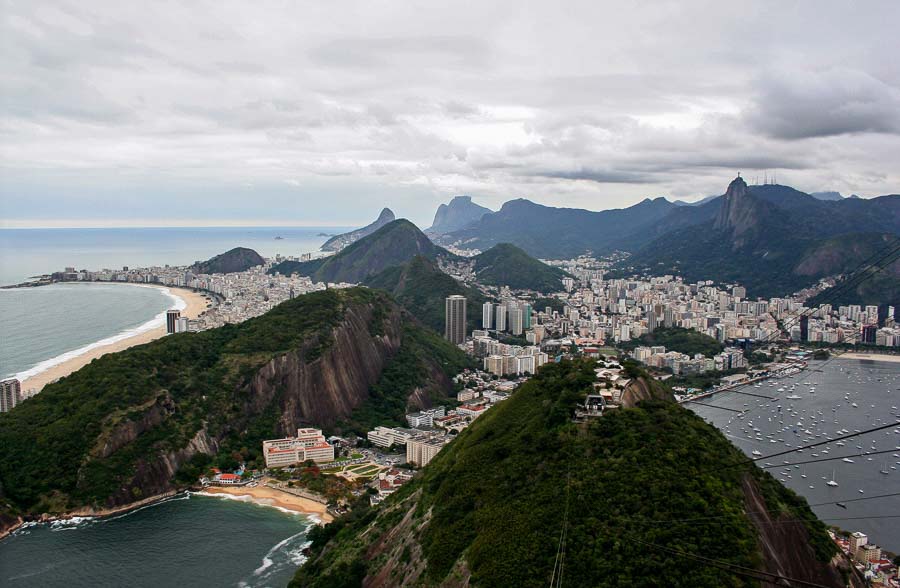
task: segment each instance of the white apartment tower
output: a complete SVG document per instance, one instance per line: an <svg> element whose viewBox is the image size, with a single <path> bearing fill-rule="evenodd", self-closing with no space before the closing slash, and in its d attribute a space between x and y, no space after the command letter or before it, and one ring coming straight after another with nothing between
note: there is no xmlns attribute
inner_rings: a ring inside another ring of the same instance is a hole
<svg viewBox="0 0 900 588"><path fill-rule="evenodd" d="M486 330L491 329L493 322L493 304L490 302L484 302L483 307L482 328Z"/></svg>

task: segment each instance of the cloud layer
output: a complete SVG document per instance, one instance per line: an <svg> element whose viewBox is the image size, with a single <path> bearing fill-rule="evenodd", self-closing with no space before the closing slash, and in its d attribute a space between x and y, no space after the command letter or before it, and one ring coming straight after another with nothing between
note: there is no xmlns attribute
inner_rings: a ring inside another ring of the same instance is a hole
<svg viewBox="0 0 900 588"><path fill-rule="evenodd" d="M137 225L204 219L210 223L356 224L369 221L384 205L426 226L438 203L463 192L496 209L505 200L523 196L546 204L598 209L627 206L651 195L694 200L720 191L738 170L748 179L778 168L779 181L804 189L873 195L900 191L900 72L893 63L900 49L893 23L900 22L900 4L889 0L859 7L840 2L755 3L739 11L717 2L671 2L632 6L616 2L538 3L291 3L191 2L155 7L127 3L5 2L0 21L0 216L6 225L93 224L131 219Z"/></svg>

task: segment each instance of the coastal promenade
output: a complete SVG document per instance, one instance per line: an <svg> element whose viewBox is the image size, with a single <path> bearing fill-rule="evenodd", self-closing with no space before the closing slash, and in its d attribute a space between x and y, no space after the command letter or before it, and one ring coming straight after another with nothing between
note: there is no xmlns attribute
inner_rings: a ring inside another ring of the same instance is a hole
<svg viewBox="0 0 900 588"><path fill-rule="evenodd" d="M59 363L27 379L22 382L22 390L29 394L38 393L48 384L72 373L94 360L108 353L112 353L124 350L134 346L150 342L166 335L166 328L164 323L163 325L105 345L92 347L83 353ZM207 300L204 294L186 289L167 286L145 285L138 285L142 287L150 287L167 290L185 303L185 308L181 310L181 314L191 319L195 319L207 309ZM102 282L106 284L112 284L116 282Z"/></svg>
<svg viewBox="0 0 900 588"><path fill-rule="evenodd" d="M719 393L729 391L758 382L773 378L777 378L798 373L808 366L804 363L797 363L790 368L762 376L745 380L738 383L722 385L702 393L681 398L678 402L683 404L714 396Z"/></svg>

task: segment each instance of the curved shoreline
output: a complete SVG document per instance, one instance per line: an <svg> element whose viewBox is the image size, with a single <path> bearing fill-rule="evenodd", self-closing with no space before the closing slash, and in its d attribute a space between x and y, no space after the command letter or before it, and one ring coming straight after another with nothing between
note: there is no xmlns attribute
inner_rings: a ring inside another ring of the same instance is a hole
<svg viewBox="0 0 900 588"><path fill-rule="evenodd" d="M166 334L165 321L165 310L140 325L74 350L66 352L41 362L25 371L18 373L15 377L21 380L23 393L28 396L38 393L49 383L73 373L93 360L106 354L120 351L158 339ZM206 308L207 301L204 294L185 289L151 284L139 284L123 283L123 285L158 289L173 300L173 307L182 311L182 315L195 320Z"/></svg>
<svg viewBox="0 0 900 588"><path fill-rule="evenodd" d="M204 488L202 492L191 492L196 495L215 497L240 501L276 508L280 510L303 514L312 519L316 524L330 523L333 519L325 504L272 488L262 483L255 487L239 486L212 486Z"/></svg>
<svg viewBox="0 0 900 588"><path fill-rule="evenodd" d="M210 487L199 489L173 490L145 498L135 502L113 508L97 510L87 507L59 515L35 517L17 517L17 521L8 527L0 529L0 541L11 535L24 526L35 524L47 524L59 521L67 521L77 519L102 519L117 516L123 516L163 502L185 493L205 497L234 500L272 508L285 512L304 515L315 524L320 525L330 522L334 519L324 504L276 490L264 485L252 488L244 486L233 487Z"/></svg>

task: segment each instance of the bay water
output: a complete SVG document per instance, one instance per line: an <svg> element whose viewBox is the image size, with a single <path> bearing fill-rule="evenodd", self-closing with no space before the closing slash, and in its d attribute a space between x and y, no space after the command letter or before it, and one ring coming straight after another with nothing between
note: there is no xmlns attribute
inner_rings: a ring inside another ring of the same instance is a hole
<svg viewBox="0 0 900 588"><path fill-rule="evenodd" d="M307 544L306 533L314 522L303 515L283 512L271 507L226 499L184 494L121 515L104 519L77 519L49 524L38 524L21 529L0 542L0 585L9 588L92 588L100 586L121 586L156 588L162 586L247 588L285 586L304 559L302 551Z"/></svg>
<svg viewBox="0 0 900 588"><path fill-rule="evenodd" d="M749 456L761 455L758 464L789 488L805 497L820 520L846 530L866 532L870 541L896 553L900 552L900 519L888 517L900 515L900 496L874 498L884 494L900 493L900 362L834 358L826 361L812 361L808 369L790 377L764 382L758 387L749 385L702 400L708 406L692 403L685 405L716 426L739 448ZM769 459L765 456L824 441L823 445ZM894 425L878 432L853 434L885 425ZM726 408L747 411L740 419ZM854 435L842 441L826 442L847 434ZM804 465L797 462L838 458ZM757 396L776 397L774 401ZM827 485L833 479L838 486Z"/></svg>

